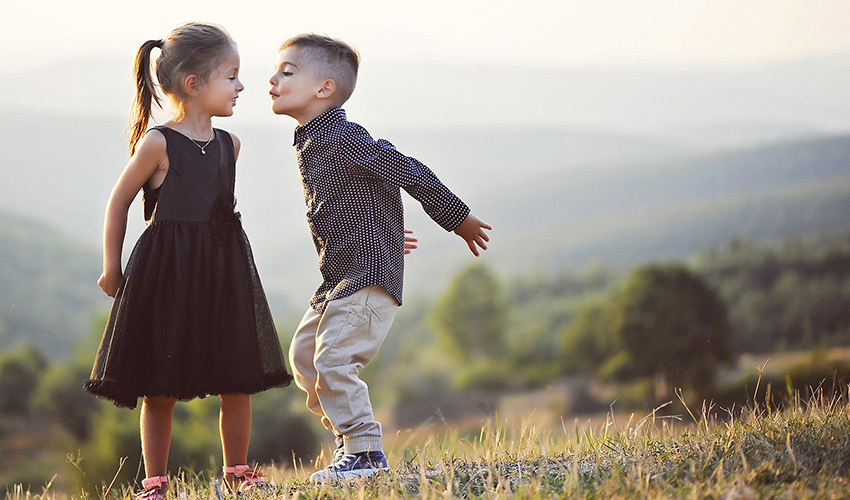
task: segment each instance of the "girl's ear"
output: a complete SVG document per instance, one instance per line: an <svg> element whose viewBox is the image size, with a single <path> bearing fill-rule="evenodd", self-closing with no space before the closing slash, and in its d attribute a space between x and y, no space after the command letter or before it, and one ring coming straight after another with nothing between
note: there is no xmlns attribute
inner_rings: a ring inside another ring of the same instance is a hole
<svg viewBox="0 0 850 500"><path fill-rule="evenodd" d="M326 79L318 90L316 95L319 99L323 99L333 97L335 93L336 87L335 81L332 79Z"/></svg>
<svg viewBox="0 0 850 500"><path fill-rule="evenodd" d="M187 95L193 98L197 96L199 86L199 80L197 75L191 74L185 78L183 83L184 89Z"/></svg>

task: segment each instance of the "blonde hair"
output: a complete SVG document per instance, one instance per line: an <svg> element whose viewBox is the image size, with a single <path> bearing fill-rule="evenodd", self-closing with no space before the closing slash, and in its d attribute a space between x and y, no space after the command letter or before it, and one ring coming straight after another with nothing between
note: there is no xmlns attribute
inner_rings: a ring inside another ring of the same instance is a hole
<svg viewBox="0 0 850 500"><path fill-rule="evenodd" d="M358 52L345 42L323 35L309 33L298 35L289 39L282 44L279 50L283 50L289 47L297 47L299 56L308 60L310 64L310 71L321 78L328 78L335 81L337 92L337 104L341 105L347 101L353 93L356 83L360 60Z"/></svg>
<svg viewBox="0 0 850 500"><path fill-rule="evenodd" d="M139 49L135 60L134 71L137 91L131 111L128 128L130 154L134 153L136 145L144 135L155 104L161 108L161 99L156 90L156 84L151 73L151 51L155 48L160 48L161 52L155 63L156 80L163 93L173 101L177 108L178 114L183 112L182 102L191 97L186 92L182 84L187 76L196 75L201 83L205 82L229 51L235 44L225 29L217 25L204 23L186 23L172 30L166 38L159 40L147 40Z"/></svg>

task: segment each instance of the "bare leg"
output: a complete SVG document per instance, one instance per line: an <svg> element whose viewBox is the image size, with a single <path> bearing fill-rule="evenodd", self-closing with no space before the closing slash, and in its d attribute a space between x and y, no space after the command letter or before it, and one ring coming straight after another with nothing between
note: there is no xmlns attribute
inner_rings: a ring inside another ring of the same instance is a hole
<svg viewBox="0 0 850 500"><path fill-rule="evenodd" d="M250 437L252 413L250 396L243 394L223 394L219 396L221 400L220 423L220 429L222 444L224 466L229 467L247 464L247 454ZM227 474L224 479L233 490L239 485L233 483L233 474Z"/></svg>
<svg viewBox="0 0 850 500"><path fill-rule="evenodd" d="M172 413L177 399L168 397L144 397L140 419L141 441L145 467L146 477L166 475L169 450L172 432Z"/></svg>

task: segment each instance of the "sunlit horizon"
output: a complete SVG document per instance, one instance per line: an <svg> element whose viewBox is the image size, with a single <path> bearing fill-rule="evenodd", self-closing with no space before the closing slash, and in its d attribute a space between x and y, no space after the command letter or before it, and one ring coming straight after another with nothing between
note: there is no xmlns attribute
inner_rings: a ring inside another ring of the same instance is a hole
<svg viewBox="0 0 850 500"><path fill-rule="evenodd" d="M838 1L764 0L741 2L730 0L643 1L607 0L598 2L497 0L436 1L414 6L384 0L356 3L338 1L324 2L321 10L308 3L225 2L217 0L202 4L176 4L163 9L99 0L79 2L6 3L0 27L0 55L3 74L40 67L63 60L131 56L144 40L164 37L172 27L189 20L214 22L226 27L238 43L245 65L269 65L281 41L299 32L316 31L339 37L358 47L368 62L424 62L502 64L509 70L511 65L590 66L691 65L775 61L850 52L850 3Z"/></svg>

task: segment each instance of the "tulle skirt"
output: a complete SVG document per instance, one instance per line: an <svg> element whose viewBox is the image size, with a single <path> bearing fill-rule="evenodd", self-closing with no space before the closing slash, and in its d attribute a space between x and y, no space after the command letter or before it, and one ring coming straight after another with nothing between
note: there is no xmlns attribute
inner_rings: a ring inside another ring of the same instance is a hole
<svg viewBox="0 0 850 500"><path fill-rule="evenodd" d="M124 281L117 293L89 380L85 383L85 391L109 399L118 406L134 408L140 396L168 396L186 400L208 395L233 393L252 394L277 386L288 385L292 378L286 369L273 320L255 265L250 245L236 213L220 221L198 222L163 220L154 222L141 236L128 260Z"/></svg>

